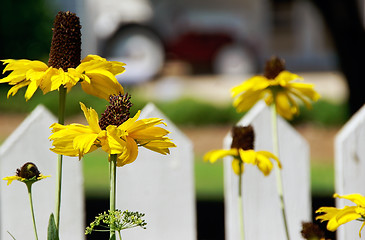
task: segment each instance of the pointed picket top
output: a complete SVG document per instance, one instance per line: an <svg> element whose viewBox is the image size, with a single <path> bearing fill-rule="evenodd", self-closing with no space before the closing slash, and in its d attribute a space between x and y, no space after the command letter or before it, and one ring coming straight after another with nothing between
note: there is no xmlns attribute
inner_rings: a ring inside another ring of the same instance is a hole
<svg viewBox="0 0 365 240"><path fill-rule="evenodd" d="M361 107L341 129L337 134L335 138L335 192L341 195L345 195L355 193L359 193L365 196L365 185L364 187L365 177L364 173L365 165L365 106ZM338 228L337 233L337 237L339 240L352 239L359 239L358 233L362 222L352 221ZM336 199L336 207L342 208L346 205L354 205L351 201L340 199Z"/></svg>
<svg viewBox="0 0 365 240"><path fill-rule="evenodd" d="M135 162L124 166L117 169L117 200L116 207L121 210L138 211L146 214L144 218L147 223L147 229L134 228L123 232L123 239L142 239L157 240L164 239L185 240L187 239L192 240L197 239L196 224L195 196L194 177L194 160L193 147L191 142L154 104L149 103L142 110L139 119L150 118L163 118L167 126L160 125L170 131L169 137L176 144L177 148L170 148L170 155L163 155L140 147L138 156Z"/></svg>
<svg viewBox="0 0 365 240"><path fill-rule="evenodd" d="M300 232L302 222L311 221L311 204L309 160L309 147L307 142L283 119L279 115L278 119L279 142L280 160L282 164L282 176L285 202L290 235L291 239L302 239ZM258 240L275 239L285 239L285 232L282 217L279 198L277 193L276 178L274 168L269 176L265 176L254 166L246 164L242 180L242 194L245 238ZM237 197L238 191L238 176L233 173L231 165L232 158L226 158L224 162L225 196L225 224L226 240L238 240L240 235L238 221ZM272 142L271 121L271 112L264 102L258 102L236 125L243 126L252 125L255 133L255 150L263 150L273 152ZM224 147L229 148L232 140L230 132L224 140Z"/></svg>
<svg viewBox="0 0 365 240"><path fill-rule="evenodd" d="M43 106L39 105L30 113L18 127L4 142L0 148L0 175L1 179L7 176L14 176L16 169L21 167L24 163L29 162L35 163L42 174L52 176L34 184L32 188L34 208L39 239L47 239L47 227L50 214L55 211L55 202L54 200L55 194L57 159L57 155L49 150L51 143L48 139L51 133L49 126L58 120ZM73 158L64 157L63 174L63 186L60 228L60 238L65 239L74 239L76 240L85 239L84 231L85 227L84 218L84 206L82 166L78 161ZM10 239L10 232L16 239L33 238L33 228L29 205L29 201L25 184L17 181L8 186L6 181L0 180L0 239Z"/></svg>

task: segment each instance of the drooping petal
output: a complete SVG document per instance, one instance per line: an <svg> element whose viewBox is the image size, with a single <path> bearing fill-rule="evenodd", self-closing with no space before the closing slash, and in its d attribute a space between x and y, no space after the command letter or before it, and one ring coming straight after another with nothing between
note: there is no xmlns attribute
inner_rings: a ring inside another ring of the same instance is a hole
<svg viewBox="0 0 365 240"><path fill-rule="evenodd" d="M124 164L129 164L133 162L134 162L137 157L138 153L138 147L135 141L131 138L126 137L126 144L125 149L122 154L119 155L117 159L117 166L120 167L126 165Z"/></svg>
<svg viewBox="0 0 365 240"><path fill-rule="evenodd" d="M234 97L245 92L246 91L250 90L251 91L257 91L262 90L268 87L269 86L269 82L267 80L264 76L255 76L245 81L239 85L231 89L231 96Z"/></svg>
<svg viewBox="0 0 365 240"><path fill-rule="evenodd" d="M351 207L345 206L341 211L340 210L336 216L336 221L337 221L339 225L341 225L356 219L361 218L361 215L356 212L356 206L349 206Z"/></svg>
<svg viewBox="0 0 365 240"><path fill-rule="evenodd" d="M110 95L116 95L120 93L124 93L123 87L120 85L115 76L120 73L124 72L124 63L114 62L110 62L105 59L95 55L90 55L86 57L76 69L81 75L82 73L84 81L81 82L83 90L87 93L98 97L103 98L108 100Z"/></svg>
<svg viewBox="0 0 365 240"><path fill-rule="evenodd" d="M276 107L278 114L279 114L285 118L290 120L294 117L293 116L297 111L297 106L295 106L293 107L291 99L288 96L285 92L278 92L276 95ZM295 101L294 104L296 104Z"/></svg>
<svg viewBox="0 0 365 240"><path fill-rule="evenodd" d="M255 165L256 163L256 152L253 150L247 150L239 149L239 154L241 159L244 163L253 164Z"/></svg>
<svg viewBox="0 0 365 240"><path fill-rule="evenodd" d="M337 197L338 198L346 199L351 201L355 203L355 204L360 206L365 207L365 197L360 194L357 193L353 194L344 195L340 195L336 193L332 196L335 198Z"/></svg>
<svg viewBox="0 0 365 240"><path fill-rule="evenodd" d="M273 165L269 158L262 154L257 154L256 159L257 157L257 166L265 176L269 175L273 167Z"/></svg>
<svg viewBox="0 0 365 240"><path fill-rule="evenodd" d="M126 138L127 134L126 132L119 129L115 126L113 125L109 125L106 129L108 141L108 146L109 150L108 153L111 154L119 154L124 153L122 152L126 150L127 139ZM102 149L105 150L107 149Z"/></svg>
<svg viewBox="0 0 365 240"><path fill-rule="evenodd" d="M154 151L164 155L169 154L170 152L169 148L176 147L176 146L170 139L166 138L165 138L161 140L155 140L149 141L143 142L145 141L140 141L139 144L144 147L152 151Z"/></svg>
<svg viewBox="0 0 365 240"><path fill-rule="evenodd" d="M234 173L238 175L243 174L244 170L244 165L242 162L240 165L240 160L236 158L235 157L232 161L232 168L234 172Z"/></svg>
<svg viewBox="0 0 365 240"><path fill-rule="evenodd" d="M205 154L203 158L205 162L206 161L210 161L212 163L216 162L219 159L221 159L227 156L238 156L238 150L236 149L227 149L229 150L223 149L219 149L221 150L212 150Z"/></svg>
<svg viewBox="0 0 365 240"><path fill-rule="evenodd" d="M279 158L270 152L266 151L264 151L260 150L262 151L257 151L257 154L265 156L266 158L273 159L277 162L279 168L282 168L281 162L280 162Z"/></svg>
<svg viewBox="0 0 365 240"><path fill-rule="evenodd" d="M251 108L260 100L265 96L266 92L265 90L255 91L247 90L249 91L244 92L233 101L233 106L236 108L237 112L244 112L250 109Z"/></svg>

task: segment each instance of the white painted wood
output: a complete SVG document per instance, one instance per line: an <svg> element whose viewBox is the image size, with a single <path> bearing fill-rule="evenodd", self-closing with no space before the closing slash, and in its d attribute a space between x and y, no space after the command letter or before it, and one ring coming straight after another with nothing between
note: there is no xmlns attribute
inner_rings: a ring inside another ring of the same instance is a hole
<svg viewBox="0 0 365 240"><path fill-rule="evenodd" d="M282 118L278 116L279 145L280 159L283 167L282 174L284 195L290 238L293 240L302 239L300 232L303 221L311 221L311 204L309 147L307 142ZM242 193L245 239L265 240L270 239L286 239L279 198L277 192L275 171L273 169L269 176L265 177L257 167L246 163L243 175ZM226 240L235 240L240 239L240 234L238 220L238 205L237 201L238 189L238 176L233 173L231 165L232 159L227 157L224 161L225 199L225 226ZM271 115L270 108L263 102L258 102L236 125L243 126L252 125L255 133L255 150L265 150L273 153L271 123ZM224 140L224 148L229 148L232 140L230 132Z"/></svg>
<svg viewBox="0 0 365 240"><path fill-rule="evenodd" d="M168 135L178 147L170 149L170 155L162 155L140 147L138 156L135 162L117 169L117 202L116 207L121 210L138 211L146 214L144 219L147 221L146 231L140 228L130 229L123 231L123 239L176 240L192 240L197 239L196 224L196 212L194 178L194 162L193 147L191 141L150 102L141 112L140 119L155 117L162 118L167 125L166 129L172 132Z"/></svg>
<svg viewBox="0 0 365 240"><path fill-rule="evenodd" d="M50 214L55 211L55 195L57 160L57 155L49 150L51 147L51 143L48 139L51 133L49 126L58 120L44 107L39 105L20 125L6 140L0 148L0 175L1 179L7 176L14 176L16 169L21 167L25 162L34 162L43 175L51 175L51 177L34 183L32 187L34 208L38 231L39 239L47 239L47 227ZM60 239L80 240L85 238L84 232L85 228L84 217L84 202L83 179L82 164L75 158L64 157L63 172L63 188L61 204ZM0 180L0 239L11 239L8 231L17 239L34 239L34 233L26 185L18 181L14 181L11 185L7 186L7 181Z"/></svg>
<svg viewBox="0 0 365 240"><path fill-rule="evenodd" d="M337 194L344 195L358 193L365 195L365 175L364 173L365 167L365 105L357 112L351 118L342 128L335 137L335 190ZM361 222L353 221L340 226L337 231L337 239L341 240L354 239L359 239L359 230L362 224ZM348 200L340 199L336 199L336 207L343 208L345 205L350 206L356 205Z"/></svg>

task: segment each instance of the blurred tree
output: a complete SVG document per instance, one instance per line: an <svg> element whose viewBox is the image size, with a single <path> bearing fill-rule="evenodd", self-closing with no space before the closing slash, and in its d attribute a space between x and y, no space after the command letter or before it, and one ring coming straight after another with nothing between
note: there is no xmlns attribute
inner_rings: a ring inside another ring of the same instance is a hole
<svg viewBox="0 0 365 240"><path fill-rule="evenodd" d="M0 46L0 59L8 59L6 58L17 59L24 58L33 60L37 59L42 60L47 60L51 42L53 21L53 13L46 4L45 0L1 0L0 15L0 37L1 41Z"/></svg>
<svg viewBox="0 0 365 240"><path fill-rule="evenodd" d="M347 80L350 95L349 100L350 114L355 113L365 102L365 95L362 91L363 82L365 81L364 69L365 57L365 33L360 14L360 10L357 0L312 0L313 4L318 8L324 19L332 36L339 60L340 67Z"/></svg>

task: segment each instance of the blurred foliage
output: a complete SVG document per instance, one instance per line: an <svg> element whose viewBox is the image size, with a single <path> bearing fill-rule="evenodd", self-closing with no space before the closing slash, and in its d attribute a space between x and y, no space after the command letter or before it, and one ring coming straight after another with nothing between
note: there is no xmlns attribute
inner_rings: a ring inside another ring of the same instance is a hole
<svg viewBox="0 0 365 240"><path fill-rule="evenodd" d="M335 103L325 100L321 100L312 104L312 109L308 109L302 106L300 110L300 115L295 118L292 122L292 124L296 124L306 122L310 122L319 125L327 126L342 125L350 118L350 112L349 107L347 102Z"/></svg>
<svg viewBox="0 0 365 240"><path fill-rule="evenodd" d="M1 41L0 48L0 59L22 59L43 60L48 58L52 34L53 18L54 18L53 13L46 4L45 0L15 0L1 0L0 15L0 37Z"/></svg>
<svg viewBox="0 0 365 240"><path fill-rule="evenodd" d="M171 121L177 125L193 125L193 126L234 124L243 117L244 113L238 114L231 105L223 106L217 106L211 103L200 100L188 98L184 98L171 101L153 102ZM349 118L349 111L347 103L334 103L324 100L313 103L312 109L301 108L300 115L291 122L293 124L308 123L308 122L319 125L328 126L336 126L344 124ZM0 84L0 111L10 113L27 113L32 111L38 104L42 104L48 108L51 112L57 115L58 107L58 91L52 92L45 95L38 89L34 95L27 103L24 98L25 88L21 89L14 97L5 98L10 87L5 84ZM66 117L81 114L79 102L83 102L88 107L92 107L100 114L104 111L108 101L84 93L80 85L76 85L68 94L66 100ZM140 96L132 95L132 100L133 106L130 113L134 115L138 109L142 109L146 105L147 101Z"/></svg>

